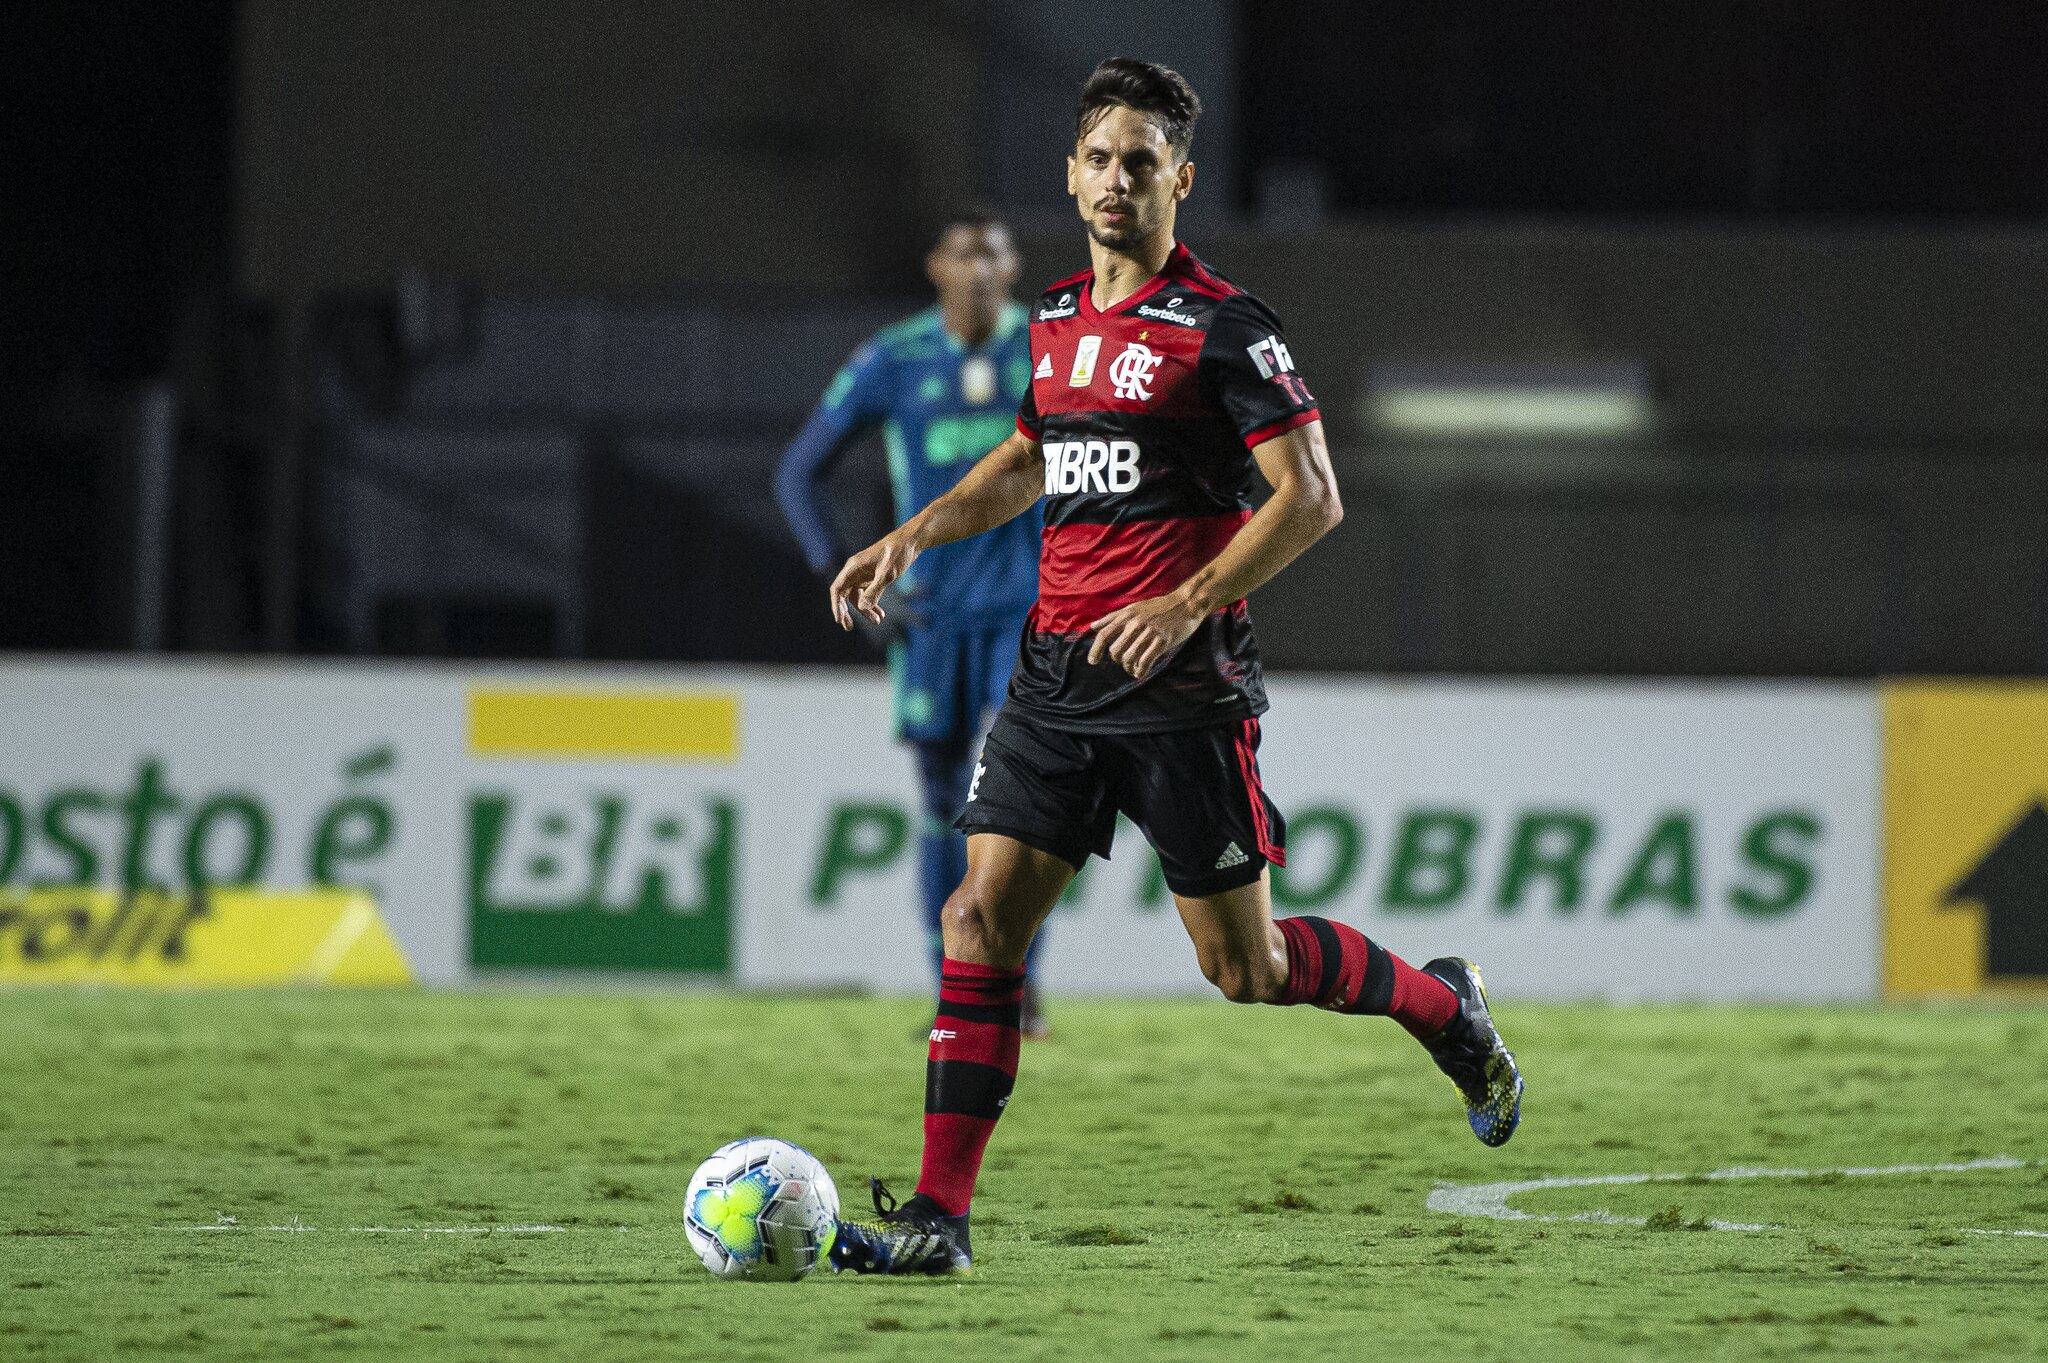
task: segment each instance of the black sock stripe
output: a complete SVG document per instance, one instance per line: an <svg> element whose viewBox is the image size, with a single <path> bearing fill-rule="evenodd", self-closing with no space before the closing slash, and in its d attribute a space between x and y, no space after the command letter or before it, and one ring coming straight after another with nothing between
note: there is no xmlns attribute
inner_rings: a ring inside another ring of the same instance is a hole
<svg viewBox="0 0 2048 1363"><path fill-rule="evenodd" d="M937 1017L980 1023L987 1023L1016 1029L1021 1028L1022 1002L991 1004L958 1002L950 1000L940 1000L937 1009Z"/></svg>
<svg viewBox="0 0 2048 1363"><path fill-rule="evenodd" d="M1390 1010L1395 978L1391 958L1384 948L1367 938L1368 963L1358 999L1351 1011L1364 1014L1384 1015Z"/></svg>
<svg viewBox="0 0 2048 1363"><path fill-rule="evenodd" d="M1307 916L1302 918L1315 935L1319 946L1321 961L1320 977L1312 1001L1320 1006L1329 1004L1337 984L1342 958L1342 946L1333 926L1323 917Z"/></svg>
<svg viewBox="0 0 2048 1363"><path fill-rule="evenodd" d="M975 1062L948 1060L927 1063L926 1114L955 1114L994 1120L1000 1116L1014 1084L1014 1077L996 1066Z"/></svg>

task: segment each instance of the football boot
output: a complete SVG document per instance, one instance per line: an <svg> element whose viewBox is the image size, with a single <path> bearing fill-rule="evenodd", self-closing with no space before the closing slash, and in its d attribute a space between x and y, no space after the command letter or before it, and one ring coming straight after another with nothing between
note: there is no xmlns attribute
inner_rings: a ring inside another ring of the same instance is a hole
<svg viewBox="0 0 2048 1363"><path fill-rule="evenodd" d="M829 1255L834 1270L868 1274L933 1276L968 1272L972 1265L967 1215L949 1216L933 1199L921 1192L899 1205L879 1179L869 1180L876 1214L875 1221L840 1221Z"/></svg>
<svg viewBox="0 0 2048 1363"><path fill-rule="evenodd" d="M1422 1042L1441 1071L1452 1079L1465 1103L1469 1126L1480 1141L1491 1148L1504 1145L1518 1127L1524 1083L1513 1054L1508 1050L1492 1020L1479 968L1465 958L1447 957L1429 961L1421 970L1445 984L1459 998L1458 1012L1438 1034Z"/></svg>

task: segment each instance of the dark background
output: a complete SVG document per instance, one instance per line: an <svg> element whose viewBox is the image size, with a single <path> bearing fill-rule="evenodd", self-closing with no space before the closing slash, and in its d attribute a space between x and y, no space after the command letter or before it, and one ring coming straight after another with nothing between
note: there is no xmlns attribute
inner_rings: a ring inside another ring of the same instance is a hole
<svg viewBox="0 0 2048 1363"><path fill-rule="evenodd" d="M922 4L674 5L196 3L9 6L0 62L9 135L0 648L863 662L873 653L832 630L767 494L774 459L846 350L925 299L918 264L933 215L966 196L995 201L1026 245L1028 290L1084 258L1059 177L1076 86L1096 59L1119 50L1186 70L1207 102L1184 237L1213 264L1274 303L1326 412L1351 515L1333 538L1255 600L1268 655L1281 667L1429 672L1869 675L2048 671L2048 317L2048 7L2018 3L1545 4ZM1619 435L1417 435L1376 423L1368 398L1387 374L1623 376L1651 399L1655 420ZM879 451L841 479L849 525L880 527Z"/></svg>

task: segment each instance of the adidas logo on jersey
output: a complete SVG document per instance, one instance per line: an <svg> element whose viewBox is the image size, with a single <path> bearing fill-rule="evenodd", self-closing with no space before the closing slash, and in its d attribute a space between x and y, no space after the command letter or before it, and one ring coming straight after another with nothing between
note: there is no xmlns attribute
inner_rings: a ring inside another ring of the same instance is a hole
<svg viewBox="0 0 2048 1363"><path fill-rule="evenodd" d="M1249 858L1233 840L1226 847L1215 863L1214 869L1221 870L1240 866L1248 862Z"/></svg>
<svg viewBox="0 0 2048 1363"><path fill-rule="evenodd" d="M1049 353L1041 357L1033 375L1034 379L1050 378L1053 373L1052 359Z"/></svg>

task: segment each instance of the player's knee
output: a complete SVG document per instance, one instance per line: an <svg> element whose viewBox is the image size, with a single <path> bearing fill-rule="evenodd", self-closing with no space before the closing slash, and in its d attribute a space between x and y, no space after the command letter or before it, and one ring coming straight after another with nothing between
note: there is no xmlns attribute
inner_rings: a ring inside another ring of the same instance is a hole
<svg viewBox="0 0 2048 1363"><path fill-rule="evenodd" d="M1249 971L1234 965L1222 967L1210 974L1209 978L1226 1000L1235 1003L1246 1004L1259 1002L1255 983Z"/></svg>
<svg viewBox="0 0 2048 1363"><path fill-rule="evenodd" d="M996 900L981 892L971 881L959 887L947 900L942 915L942 930L947 953L955 958L999 962L1022 956L1029 942L1011 940L1017 935L1007 927Z"/></svg>
<svg viewBox="0 0 2048 1363"><path fill-rule="evenodd" d="M1257 962L1223 952L1205 953L1200 957L1203 974L1229 1002L1245 1004L1268 1003L1277 1001L1282 983L1267 978L1270 972L1259 970Z"/></svg>

